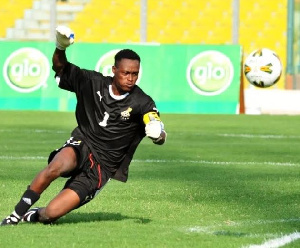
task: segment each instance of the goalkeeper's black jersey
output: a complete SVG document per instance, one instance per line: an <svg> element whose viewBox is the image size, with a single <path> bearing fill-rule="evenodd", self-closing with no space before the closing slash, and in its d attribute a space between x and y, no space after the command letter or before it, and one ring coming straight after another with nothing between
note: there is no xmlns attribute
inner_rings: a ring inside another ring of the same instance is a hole
<svg viewBox="0 0 300 248"><path fill-rule="evenodd" d="M98 162L104 166L111 172L116 174L117 179L123 181L127 180L128 167L134 153L139 143L145 135L145 126L143 122L143 115L150 111L156 111L156 107L154 102L151 97L147 95L136 85L131 92L121 96L114 96L111 89L112 77L104 76L100 72L82 69L68 62L60 79L59 86L61 88L75 93L77 98L76 115L78 126L73 132L81 135L84 140L89 146Z"/></svg>

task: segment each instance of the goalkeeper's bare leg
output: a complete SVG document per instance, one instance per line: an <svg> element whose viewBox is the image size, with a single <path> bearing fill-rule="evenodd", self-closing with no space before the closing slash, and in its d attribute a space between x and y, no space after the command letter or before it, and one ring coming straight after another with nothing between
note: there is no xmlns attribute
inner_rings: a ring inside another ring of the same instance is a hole
<svg viewBox="0 0 300 248"><path fill-rule="evenodd" d="M66 147L59 151L45 169L42 170L34 179L22 196L11 215L7 216L1 223L0 225L17 225L24 215L28 210L39 198L42 193L54 180L63 175L75 169L77 165L77 157L75 152L72 147ZM58 218L65 214L74 208L78 205L80 201L78 195L72 190L64 189L58 196L53 199L45 209L46 210L41 211L43 218L53 219ZM58 211L59 205L62 208ZM62 201L60 204L58 201Z"/></svg>
<svg viewBox="0 0 300 248"><path fill-rule="evenodd" d="M69 212L77 207L80 203L80 199L77 193L70 189L65 189L59 193L45 208L42 208L38 211L39 217L38 221L41 222L45 223L49 223L54 221L63 216Z"/></svg>
<svg viewBox="0 0 300 248"><path fill-rule="evenodd" d="M63 189L46 207L40 208L35 208L30 210L24 215L23 220L25 222L39 222L44 223L46 224L51 223L63 216L75 208L79 206L80 202L80 198L76 192L70 189Z"/></svg>

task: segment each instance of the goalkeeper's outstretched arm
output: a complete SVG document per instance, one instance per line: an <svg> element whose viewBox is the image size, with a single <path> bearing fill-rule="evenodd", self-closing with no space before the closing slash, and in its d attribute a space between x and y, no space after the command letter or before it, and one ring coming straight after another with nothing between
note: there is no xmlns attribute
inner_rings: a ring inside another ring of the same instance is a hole
<svg viewBox="0 0 300 248"><path fill-rule="evenodd" d="M67 63L67 59L65 51L65 49L69 46L74 43L74 35L73 31L69 28L65 26L58 26L56 29L56 44L55 42L56 47L52 59L53 66L52 68L59 77L63 69Z"/></svg>

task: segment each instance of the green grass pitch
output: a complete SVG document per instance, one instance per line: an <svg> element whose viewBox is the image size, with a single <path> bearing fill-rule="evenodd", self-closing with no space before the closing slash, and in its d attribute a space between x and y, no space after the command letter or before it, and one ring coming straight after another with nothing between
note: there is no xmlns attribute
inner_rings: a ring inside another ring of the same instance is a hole
<svg viewBox="0 0 300 248"><path fill-rule="evenodd" d="M236 247L268 247L268 242L275 242L275 247L300 247L300 158L299 154L300 132L300 116L202 115L174 115L161 113L168 135L167 143L162 146L153 145L150 140L144 139L138 149L130 167L130 176L126 184L112 180L93 201L83 207L72 212L51 225L21 223L17 226L0 227L0 248L23 247L37 248L58 247L203 247L221 248ZM45 166L49 152L63 144L76 124L73 113L38 112L30 111L0 111L0 215L1 219L10 214L21 195L36 174ZM51 184L35 206L44 206L63 186L65 179L59 179Z"/></svg>

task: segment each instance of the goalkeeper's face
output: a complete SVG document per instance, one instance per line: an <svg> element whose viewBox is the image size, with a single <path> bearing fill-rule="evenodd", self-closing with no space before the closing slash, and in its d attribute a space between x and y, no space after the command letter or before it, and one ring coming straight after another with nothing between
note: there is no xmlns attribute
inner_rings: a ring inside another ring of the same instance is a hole
<svg viewBox="0 0 300 248"><path fill-rule="evenodd" d="M135 85L138 78L138 77L140 66L139 60L123 59L115 64L112 68L112 70L114 74L112 85L113 93L116 95L121 95L132 90Z"/></svg>

